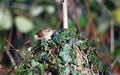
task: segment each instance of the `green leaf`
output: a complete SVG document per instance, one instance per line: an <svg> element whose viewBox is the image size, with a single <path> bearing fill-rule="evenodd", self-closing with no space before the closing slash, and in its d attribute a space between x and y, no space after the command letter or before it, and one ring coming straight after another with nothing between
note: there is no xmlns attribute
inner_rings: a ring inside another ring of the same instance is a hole
<svg viewBox="0 0 120 75"><path fill-rule="evenodd" d="M6 8L4 8L6 7L1 5L0 8L0 30L9 30L12 26L12 17L10 11Z"/></svg>
<svg viewBox="0 0 120 75"><path fill-rule="evenodd" d="M57 64L63 63L62 62L62 60L58 58L57 60Z"/></svg>
<svg viewBox="0 0 120 75"><path fill-rule="evenodd" d="M33 75L33 72L29 70L29 71L26 72L22 75Z"/></svg>
<svg viewBox="0 0 120 75"><path fill-rule="evenodd" d="M31 21L27 18L23 16L17 16L15 19L16 26L21 32L26 33L30 32L33 28L33 24L32 21Z"/></svg>
<svg viewBox="0 0 120 75"><path fill-rule="evenodd" d="M40 64L38 63L40 62L36 62L33 58L33 60L31 60L31 65L34 67Z"/></svg>
<svg viewBox="0 0 120 75"><path fill-rule="evenodd" d="M17 75L21 75L22 70L19 68L18 67L15 71L15 72Z"/></svg>
<svg viewBox="0 0 120 75"><path fill-rule="evenodd" d="M76 65L78 65L77 56L75 50L73 49L70 53L70 55L72 59L72 63Z"/></svg>
<svg viewBox="0 0 120 75"><path fill-rule="evenodd" d="M81 71L76 70L72 70L72 75L83 75L79 72Z"/></svg>
<svg viewBox="0 0 120 75"><path fill-rule="evenodd" d="M45 69L48 67L44 64L39 64L40 75L44 75Z"/></svg>
<svg viewBox="0 0 120 75"><path fill-rule="evenodd" d="M68 66L66 67L64 67L60 69L60 71L61 75L69 75L70 73L71 68Z"/></svg>
<svg viewBox="0 0 120 75"><path fill-rule="evenodd" d="M68 63L72 61L72 59L70 55L71 46L69 44L65 44L63 48L64 49L60 51L59 55L63 60L65 63Z"/></svg>
<svg viewBox="0 0 120 75"><path fill-rule="evenodd" d="M25 72L25 75L32 75L34 74L30 71L29 70L26 74Z"/></svg>
<svg viewBox="0 0 120 75"><path fill-rule="evenodd" d="M78 40L77 42L76 40L76 45L80 47L81 50L85 50L87 48L88 44L87 40Z"/></svg>
<svg viewBox="0 0 120 75"><path fill-rule="evenodd" d="M68 37L69 33L67 30L59 30L59 31L54 34L53 34L52 38L54 42L58 43L60 45L64 44L65 42L66 44L67 38L70 38Z"/></svg>
<svg viewBox="0 0 120 75"><path fill-rule="evenodd" d="M48 42L50 46L50 47L54 49L55 48L55 44L53 40L48 40Z"/></svg>

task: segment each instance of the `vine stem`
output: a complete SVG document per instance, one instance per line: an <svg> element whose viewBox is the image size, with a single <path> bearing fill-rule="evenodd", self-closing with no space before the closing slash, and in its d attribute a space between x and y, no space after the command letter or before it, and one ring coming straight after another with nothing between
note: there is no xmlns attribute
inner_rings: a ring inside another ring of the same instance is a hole
<svg viewBox="0 0 120 75"><path fill-rule="evenodd" d="M115 21L111 20L111 25L110 34L111 38L110 43L110 47L111 53L114 53L114 22Z"/></svg>
<svg viewBox="0 0 120 75"><path fill-rule="evenodd" d="M64 0L63 5L63 27L64 29L68 29L68 13L67 4L67 0Z"/></svg>

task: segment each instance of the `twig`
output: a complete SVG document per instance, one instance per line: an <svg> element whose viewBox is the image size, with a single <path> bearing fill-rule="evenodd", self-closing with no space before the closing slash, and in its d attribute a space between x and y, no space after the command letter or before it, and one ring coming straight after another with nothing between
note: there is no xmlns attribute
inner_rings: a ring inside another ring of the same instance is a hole
<svg viewBox="0 0 120 75"><path fill-rule="evenodd" d="M64 0L63 5L63 27L64 29L68 29L68 15L67 4L67 0Z"/></svg>
<svg viewBox="0 0 120 75"><path fill-rule="evenodd" d="M16 65L15 61L9 50L10 50L10 45L7 45L7 48L6 52L9 57L12 64L14 67ZM9 39L8 37L9 42L11 42L12 32L12 28L9 34Z"/></svg>
<svg viewBox="0 0 120 75"><path fill-rule="evenodd" d="M88 37L90 33L90 25L92 24L90 24L92 20L91 12L90 11L90 7L87 0L84 0L85 5L87 10L88 18L88 25L86 27L86 31L85 29L86 34L85 32L86 37Z"/></svg>
<svg viewBox="0 0 120 75"><path fill-rule="evenodd" d="M110 68L113 68L118 60L120 59L116 58L110 66L112 67Z"/></svg>
<svg viewBox="0 0 120 75"><path fill-rule="evenodd" d="M9 45L10 46L16 51L19 51L16 49L15 48L6 38L5 40Z"/></svg>
<svg viewBox="0 0 120 75"><path fill-rule="evenodd" d="M86 37L90 37L89 36L91 33L94 39L95 38L96 40L97 36L96 29L94 25L93 20L90 9L90 4L89 6L88 0L84 0L85 5L87 10L88 18L88 24L85 31L86 33L85 32Z"/></svg>
<svg viewBox="0 0 120 75"><path fill-rule="evenodd" d="M68 11L71 19L75 25L76 29L77 29L77 33L80 33L82 30L81 26L78 21L77 18L78 20L78 13L75 13L78 11L78 7L75 5L74 0L68 0L67 4L68 2ZM81 9L80 8L80 10L81 10ZM73 11L74 11L74 12L73 13Z"/></svg>
<svg viewBox="0 0 120 75"><path fill-rule="evenodd" d="M111 24L110 34L111 38L111 39L110 43L111 41L110 46L111 53L114 53L114 21L112 19L110 24Z"/></svg>
<svg viewBox="0 0 120 75"><path fill-rule="evenodd" d="M15 52L16 50L16 52L22 61L23 59L19 53L21 51L17 49L6 39L5 40L8 44L8 45L12 47Z"/></svg>

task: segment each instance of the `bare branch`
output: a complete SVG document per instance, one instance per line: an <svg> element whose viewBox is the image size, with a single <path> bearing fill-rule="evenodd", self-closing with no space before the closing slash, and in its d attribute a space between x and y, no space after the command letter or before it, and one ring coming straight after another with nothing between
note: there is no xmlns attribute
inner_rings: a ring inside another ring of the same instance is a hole
<svg viewBox="0 0 120 75"><path fill-rule="evenodd" d="M15 61L9 50L10 50L10 45L8 43L7 47L6 52L8 56L9 57L12 64L14 67L16 65ZM8 37L9 42L11 42L12 32L12 28L9 34L9 39Z"/></svg>
<svg viewBox="0 0 120 75"><path fill-rule="evenodd" d="M114 53L114 22L115 21L111 20L111 25L110 34L111 38L110 43L111 41L110 46L111 53Z"/></svg>
<svg viewBox="0 0 120 75"><path fill-rule="evenodd" d="M63 27L64 29L68 29L68 15L67 4L67 0L64 0L63 5Z"/></svg>

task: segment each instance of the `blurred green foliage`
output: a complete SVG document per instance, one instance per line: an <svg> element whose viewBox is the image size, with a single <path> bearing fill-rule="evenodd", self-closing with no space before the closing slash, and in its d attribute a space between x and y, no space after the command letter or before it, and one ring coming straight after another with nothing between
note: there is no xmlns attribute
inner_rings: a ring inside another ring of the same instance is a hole
<svg viewBox="0 0 120 75"><path fill-rule="evenodd" d="M77 35L76 30L65 30L61 29L63 30L59 30L52 35L52 39L48 40L43 39L40 41L38 43L34 48L32 48L31 52L31 56L24 60L24 61L20 66L20 67L15 70L15 72L17 75L24 74L29 75L29 73L36 74L44 75L47 72L52 74L61 75L77 75L88 74L87 70L90 71L90 74L99 74L99 72L103 73L104 74L108 73L109 75L109 72L112 73L108 68L109 66L106 66L106 64L101 61L99 57L98 58L92 49L96 47L92 47L90 43L88 42L87 38L85 38L83 34L78 34ZM77 69L77 67L82 67L82 69ZM96 69L91 69L91 67L93 67ZM107 67L105 68L104 68L105 66ZM62 39L59 39L60 38ZM84 72L85 71L87 72Z"/></svg>

